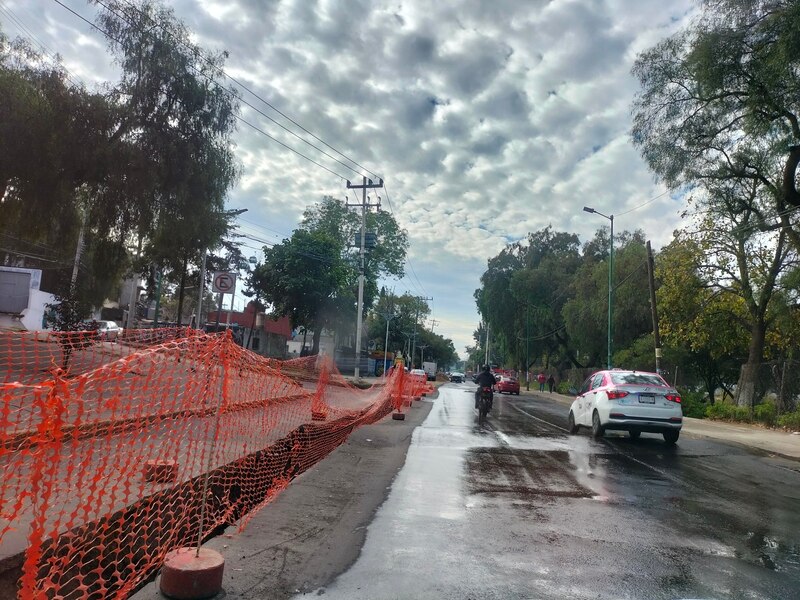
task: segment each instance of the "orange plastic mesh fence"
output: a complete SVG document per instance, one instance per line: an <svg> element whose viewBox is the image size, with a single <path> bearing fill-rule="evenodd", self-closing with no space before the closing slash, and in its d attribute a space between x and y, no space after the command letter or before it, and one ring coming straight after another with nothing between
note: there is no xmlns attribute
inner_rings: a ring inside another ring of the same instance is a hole
<svg viewBox="0 0 800 600"><path fill-rule="evenodd" d="M262 357L235 345L228 334L209 335L186 329L129 331L125 339L111 343L87 336L87 332L59 333L0 332L0 562L25 552L18 598L125 598L162 563L166 553L176 547L193 545L227 524L244 524L253 511L267 503L295 477L343 443L352 430L402 408L404 399L419 393L421 383L398 369L382 384L363 390L352 386L325 356L279 361Z"/></svg>

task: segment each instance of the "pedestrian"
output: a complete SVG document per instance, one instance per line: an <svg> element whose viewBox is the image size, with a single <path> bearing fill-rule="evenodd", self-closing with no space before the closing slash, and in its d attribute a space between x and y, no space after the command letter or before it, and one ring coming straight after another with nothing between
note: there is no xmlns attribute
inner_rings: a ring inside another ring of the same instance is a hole
<svg viewBox="0 0 800 600"><path fill-rule="evenodd" d="M546 376L543 372L539 372L541 373L537 376L537 380L539 384L539 392L543 392L545 388L545 384L547 380Z"/></svg>
<svg viewBox="0 0 800 600"><path fill-rule="evenodd" d="M551 374L548 379L547 381L549 388L549 392L552 393L554 388L555 383L555 379L553 375Z"/></svg>

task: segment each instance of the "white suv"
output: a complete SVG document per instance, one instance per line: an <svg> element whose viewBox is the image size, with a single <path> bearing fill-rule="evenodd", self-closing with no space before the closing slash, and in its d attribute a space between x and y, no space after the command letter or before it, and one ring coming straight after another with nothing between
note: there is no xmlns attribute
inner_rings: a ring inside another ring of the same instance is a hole
<svg viewBox="0 0 800 600"><path fill-rule="evenodd" d="M568 420L569 433L575 434L581 426L591 428L593 437L601 438L606 430L619 430L628 431L632 439L637 439L642 432L662 433L666 444L674 444L678 439L682 425L681 397L675 389L667 384L661 376L655 373L614 369L596 372L586 379L577 397L571 405Z"/></svg>

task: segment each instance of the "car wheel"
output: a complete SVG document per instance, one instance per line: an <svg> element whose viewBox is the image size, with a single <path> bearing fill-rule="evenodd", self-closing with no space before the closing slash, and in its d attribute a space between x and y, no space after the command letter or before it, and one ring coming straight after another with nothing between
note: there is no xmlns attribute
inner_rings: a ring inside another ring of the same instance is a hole
<svg viewBox="0 0 800 600"><path fill-rule="evenodd" d="M579 429L575 422L574 415L571 410L568 416L568 425L567 429L569 434L573 435L577 433Z"/></svg>
<svg viewBox="0 0 800 600"><path fill-rule="evenodd" d="M592 436L598 439L603 437L604 433L604 429L601 424L599 415L597 411L594 411L592 419Z"/></svg>
<svg viewBox="0 0 800 600"><path fill-rule="evenodd" d="M632 440L636 440L640 438L641 432L636 430L631 430L630 432L629 430L629 435Z"/></svg>
<svg viewBox="0 0 800 600"><path fill-rule="evenodd" d="M674 445L678 441L680 430L676 430L674 431L664 431L663 435L666 445Z"/></svg>
<svg viewBox="0 0 800 600"><path fill-rule="evenodd" d="M516 390L515 395L519 395L520 393L521 392L517 391Z"/></svg>

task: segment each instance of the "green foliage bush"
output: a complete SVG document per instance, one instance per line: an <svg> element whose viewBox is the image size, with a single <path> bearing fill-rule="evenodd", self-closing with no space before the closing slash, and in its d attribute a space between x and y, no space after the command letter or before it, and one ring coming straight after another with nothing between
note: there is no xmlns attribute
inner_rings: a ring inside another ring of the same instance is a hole
<svg viewBox="0 0 800 600"><path fill-rule="evenodd" d="M555 390L557 393L570 396L574 396L574 389L571 390L572 387L573 389L575 385L566 380L565 380L558 383ZM532 381L532 387L535 382L538 387L538 382Z"/></svg>
<svg viewBox="0 0 800 600"><path fill-rule="evenodd" d="M777 418L777 422L778 426L783 427L794 430L800 430L800 409L798 409L793 412L786 413Z"/></svg>
<svg viewBox="0 0 800 600"><path fill-rule="evenodd" d="M718 402L706 408L706 417L711 419L736 421L745 422L751 422L750 410L746 407L741 407L731 404Z"/></svg>
<svg viewBox="0 0 800 600"><path fill-rule="evenodd" d="M776 423L777 411L775 404L771 402L767 402L755 406L753 416L755 421L762 423L769 426L773 426Z"/></svg>
<svg viewBox="0 0 800 600"><path fill-rule="evenodd" d="M682 407L683 415L687 417L696 418L705 418L708 405L704 392L697 392L681 391Z"/></svg>

